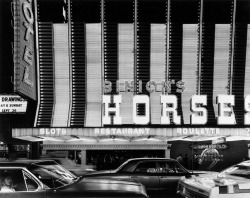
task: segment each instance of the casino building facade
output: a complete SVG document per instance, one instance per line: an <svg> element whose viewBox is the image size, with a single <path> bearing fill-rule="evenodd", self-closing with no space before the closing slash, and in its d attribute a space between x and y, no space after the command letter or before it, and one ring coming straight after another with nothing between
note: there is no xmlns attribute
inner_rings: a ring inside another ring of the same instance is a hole
<svg viewBox="0 0 250 198"><path fill-rule="evenodd" d="M192 158L194 147L199 155L202 151L196 148L207 148L207 145L215 145L219 149L224 148L224 161L229 164L234 162L226 160L230 152L241 151L234 161L238 161L248 154L248 144L250 133L248 126L250 93L250 13L250 2L241 0L78 0L15 0L8 4L11 8L13 33L13 56L14 92L27 99L29 106L24 119L28 123L12 123L8 128L13 138L32 143L34 150L39 151L41 144L43 153L61 150L79 158L82 165L96 164L93 159L97 156L112 158L124 156L131 157L176 157L178 153L187 153ZM201 107L195 113L190 110L192 103L191 98L195 95L207 97L192 107ZM195 125L193 121L207 114L205 123ZM171 102L164 105L161 99L165 96L171 96ZM165 113L165 108L175 108L177 113ZM220 103L220 95L230 96L227 101ZM219 117L230 118L229 124L223 121L219 123ZM220 137L224 140L218 143L227 146L218 146L216 142ZM21 117L9 115L11 120L17 120ZM240 145L235 143L236 139L245 149L240 151ZM203 146L193 146L202 142ZM106 155L112 152L112 157ZM226 111L221 113L220 108ZM191 114L197 117L191 118Z"/></svg>

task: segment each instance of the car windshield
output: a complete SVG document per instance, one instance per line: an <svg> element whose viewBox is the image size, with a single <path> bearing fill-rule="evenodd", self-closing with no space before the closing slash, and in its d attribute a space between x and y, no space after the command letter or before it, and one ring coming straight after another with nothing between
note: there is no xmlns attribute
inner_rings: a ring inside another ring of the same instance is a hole
<svg viewBox="0 0 250 198"><path fill-rule="evenodd" d="M28 169L46 186L50 188L56 188L71 184L72 183L76 182L74 181L79 177L77 177L70 172L65 169L60 165L53 161L47 161L45 162L41 162L32 164Z"/></svg>
<svg viewBox="0 0 250 198"><path fill-rule="evenodd" d="M138 164L138 161L136 160L134 161L127 161L123 163L120 167L118 167L117 171L122 172L133 172L136 167L136 164Z"/></svg>
<svg viewBox="0 0 250 198"><path fill-rule="evenodd" d="M157 171L164 172L163 170L165 170L170 169L170 170L166 172L169 172L184 173L188 173L188 170L187 170L178 163L174 161L162 161L156 160L152 163L156 165L156 162L158 162L159 170ZM142 162L137 160L132 161L127 161L120 166L116 171L121 172L134 172L138 166L136 166Z"/></svg>
<svg viewBox="0 0 250 198"><path fill-rule="evenodd" d="M226 175L230 175L234 176L243 177L249 179L250 179L250 164L249 162L247 163L241 163L230 167L223 171L221 172L224 173Z"/></svg>

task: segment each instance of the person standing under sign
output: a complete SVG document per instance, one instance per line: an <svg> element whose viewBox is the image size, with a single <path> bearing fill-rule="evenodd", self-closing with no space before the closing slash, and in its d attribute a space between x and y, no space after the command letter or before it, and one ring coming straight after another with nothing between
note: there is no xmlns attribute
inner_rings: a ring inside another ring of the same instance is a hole
<svg viewBox="0 0 250 198"><path fill-rule="evenodd" d="M189 161L188 156L186 153L183 159L183 166L188 169L189 169L188 162Z"/></svg>
<svg viewBox="0 0 250 198"><path fill-rule="evenodd" d="M249 160L250 159L248 155L245 155L245 158L244 156L243 161Z"/></svg>
<svg viewBox="0 0 250 198"><path fill-rule="evenodd" d="M179 154L176 159L182 166L183 164L183 159L181 154Z"/></svg>

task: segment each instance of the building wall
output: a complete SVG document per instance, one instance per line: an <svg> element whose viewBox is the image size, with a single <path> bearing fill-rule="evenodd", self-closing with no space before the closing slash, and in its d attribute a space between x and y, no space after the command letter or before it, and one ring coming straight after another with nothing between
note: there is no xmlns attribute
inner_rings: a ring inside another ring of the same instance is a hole
<svg viewBox="0 0 250 198"><path fill-rule="evenodd" d="M14 92L14 67L13 56L14 38L13 17L11 11L11 1L7 0L2 0L0 3L0 95L11 94L18 94ZM34 123L34 119L37 105L35 101L24 96L21 96L28 100L27 112L22 114L10 114L0 113L0 140L8 149L10 159L11 158L17 155L17 151L12 149L12 145L26 145L31 142L19 140L12 137L12 128L19 127L32 127ZM37 154L33 153L33 155L37 157ZM2 154L0 157L3 158ZM27 156L27 154L24 155Z"/></svg>
<svg viewBox="0 0 250 198"><path fill-rule="evenodd" d="M73 0L66 2L54 0L51 5L48 1L38 0L39 45L38 49L43 52L39 59L40 84L39 89L39 102L36 119L34 125L38 127L51 127L55 109L55 98L56 90L54 80L55 72L53 44L54 36L51 27L57 22L68 26L69 41L68 48L69 63L66 64L69 72L70 87L67 93L70 97L68 101L68 121L61 124L61 127L85 127L104 126L102 119L104 109L100 106L101 100L97 98L104 94L111 95L111 100L115 100L112 95L118 94L117 89L122 96L121 111L123 117L123 125L134 125L131 119L132 113L124 114L122 109L132 109L128 104L132 103L132 95L150 95L152 119L148 122L150 126L157 127L160 123L159 116L160 110L155 111L156 108L162 108L158 105L161 92L161 82L157 82L146 89L149 80L171 82L171 89L164 91L177 96L177 109L181 125L191 125L190 98L194 95L200 94L207 95L207 103L206 107L208 116L206 125L217 126L218 108L216 98L218 94L235 95L235 105L232 109L235 116L235 122L237 126L244 126L244 97L249 94L247 83L249 78L245 73L249 65L245 55L249 50L246 44L250 40L247 36L250 19L245 9L249 3L239 0L235 1L229 0L217 1L199 0L187 1L171 1L161 0L157 1L131 0L115 1L105 0L83 1ZM87 32L94 31L100 37L96 37L97 45L92 45ZM159 31L164 26L161 40L157 41L152 37L155 28ZM92 62L88 59L93 54L100 67L90 70ZM145 114L145 106L139 104L136 111L139 116ZM131 32L124 32L119 29L124 23L132 27ZM93 82L92 70L102 78ZM157 66L161 71L159 76L153 73ZM125 93L126 80L131 93ZM170 117L170 125L176 126L174 118ZM160 53L152 48L154 45L157 49L163 46ZM113 116L110 123L112 125L117 124ZM46 8L52 11L44 15ZM105 85L109 93L106 93L103 88ZM157 85L156 95L152 94ZM95 116L96 123L90 121ZM93 27L99 24L101 29ZM88 51L89 47L94 47L92 51ZM127 40L119 40L124 36ZM113 85L105 84L107 81ZM242 35L241 39L236 35ZM95 95L95 99L89 99Z"/></svg>
<svg viewBox="0 0 250 198"><path fill-rule="evenodd" d="M141 0L124 0L120 1L106 0L102 1L98 0L87 1L81 0L72 0L68 2L61 0L37 0L38 28L38 48L40 53L37 70L39 75L38 102L28 99L28 108L26 114L20 115L0 115L0 138L7 142L15 142L11 137L11 128L38 127L52 127L55 110L55 74L54 38L53 25L62 24L67 27L69 39L67 48L69 61L67 65L69 71L70 87L66 92L70 97L66 105L70 107L67 111L68 117L67 123L56 125L62 127L82 127L95 126L86 124L86 118L101 114L102 109L88 101L89 91L87 85L90 81L87 70L89 65L88 56L89 38L86 33L88 27L99 26L98 30L92 29L98 36L98 49L94 49L91 55L98 53L98 73L102 77L92 89L102 95L100 84L106 81L112 82L112 91L106 95L116 94L116 81L121 73L122 65L125 61L131 73L130 80L135 82L131 86L134 90L134 94L140 94L151 95L146 89L146 83L155 77L151 71L157 63L152 61L152 57L156 59L161 58L160 64L165 64L161 69L162 80L174 80L170 90L177 98L178 104L177 108L178 114L181 118L181 124L190 124L189 116L188 97L193 94L206 94L208 98L208 125L216 126L216 116L214 94L218 93L235 94L235 105L233 109L236 116L236 122L238 126L244 126L244 98L249 92L249 76L247 72L249 68L248 54L249 50L249 1L236 0L236 5L232 6L233 0L213 1L203 0L184 1L164 0L155 1ZM1 74L0 83L0 94L13 93L13 85L12 81L13 71L13 60L11 44L13 40L13 30L10 23L12 19L9 1L5 0L0 2L1 19L0 28L6 30L0 32L1 40L0 52L4 55L0 57L0 70ZM186 82L190 92L186 95L176 92L177 87L176 82L184 79L192 79L192 86ZM156 28L164 31L160 41L151 38ZM215 57L221 58L220 46L226 47L222 50L224 59L223 66L215 63ZM150 47L159 45L164 46L165 53L155 51ZM217 71L217 64L221 72L227 71L222 84ZM124 40L126 45L131 47L124 53L119 47ZM126 23L131 31L118 31L118 28ZM148 124L153 127L159 126L159 121L157 117ZM137 110L138 115L144 115L145 108L142 104ZM218 35L222 37L226 36L227 40L221 44L216 41ZM192 48L191 52L186 48L192 38ZM98 117L98 123L96 127L102 126L101 117ZM170 123L172 127L176 126L171 116ZM93 106L93 111L86 110L89 105ZM226 26L226 33L220 28ZM119 41L122 33L125 39ZM120 59L120 54L124 54L124 59ZM190 70L192 74L183 73ZM142 84L142 90L140 90L140 79ZM199 17L203 10L203 18ZM173 158L177 152L173 150ZM126 43L127 35L130 40ZM112 117L111 124L115 121ZM197 29L197 35L193 34ZM218 88L215 93L214 87ZM151 99L154 105L155 100ZM120 89L124 89L123 84Z"/></svg>

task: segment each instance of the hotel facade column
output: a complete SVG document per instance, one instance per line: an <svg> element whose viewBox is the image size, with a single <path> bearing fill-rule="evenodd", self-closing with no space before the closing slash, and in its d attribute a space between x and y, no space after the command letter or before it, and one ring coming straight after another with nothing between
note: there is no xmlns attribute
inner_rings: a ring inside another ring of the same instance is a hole
<svg viewBox="0 0 250 198"><path fill-rule="evenodd" d="M81 151L81 166L84 167L86 166L86 156L87 158L86 153L86 149L82 150Z"/></svg>
<svg viewBox="0 0 250 198"><path fill-rule="evenodd" d="M165 158L170 158L170 149L166 149L165 152Z"/></svg>
<svg viewBox="0 0 250 198"><path fill-rule="evenodd" d="M247 153L249 159L250 157L250 144L248 144L248 155Z"/></svg>

